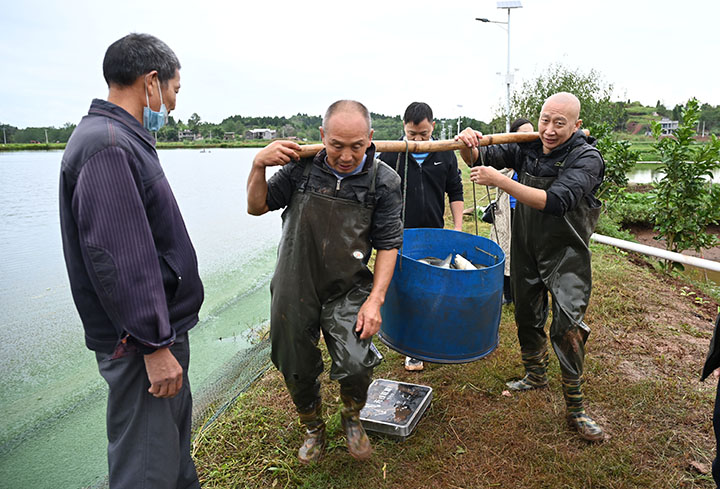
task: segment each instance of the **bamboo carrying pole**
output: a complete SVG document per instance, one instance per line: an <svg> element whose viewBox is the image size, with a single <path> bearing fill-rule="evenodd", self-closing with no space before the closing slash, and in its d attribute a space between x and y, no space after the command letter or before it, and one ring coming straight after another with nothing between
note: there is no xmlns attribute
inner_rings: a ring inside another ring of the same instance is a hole
<svg viewBox="0 0 720 489"><path fill-rule="evenodd" d="M448 140L414 141L407 141L397 140L388 141L382 140L374 141L377 152L405 152L406 148L413 153L435 152L442 151L459 150L467 147L462 141ZM483 135L479 142L479 146L485 146L497 144L529 142L539 138L539 132L531 132L527 133L504 133ZM314 144L312 145L303 145L299 153L301 158L312 157L324 148L324 144ZM586 136L589 135L589 130L582 129Z"/></svg>

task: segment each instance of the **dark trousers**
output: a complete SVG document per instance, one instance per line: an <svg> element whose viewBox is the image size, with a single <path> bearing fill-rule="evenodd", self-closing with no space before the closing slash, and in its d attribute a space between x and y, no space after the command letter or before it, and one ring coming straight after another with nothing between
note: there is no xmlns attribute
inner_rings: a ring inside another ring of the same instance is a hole
<svg viewBox="0 0 720 489"><path fill-rule="evenodd" d="M156 488L183 489L200 487L191 453L190 441L191 429L192 399L187 374L189 359L189 346L187 335L183 335L170 349L184 370L182 390L174 397L166 399L155 398L147 391L150 386L145 367L143 355L138 352L131 352L122 357L113 359L113 354L96 353L99 370L109 387L107 419L109 482L111 489L152 489Z"/></svg>
<svg viewBox="0 0 720 489"><path fill-rule="evenodd" d="M720 454L720 377L718 380L718 387L716 391L716 396L713 415L713 425L716 442L716 457L712 464L712 475L717 487L720 488L720 463L717 458Z"/></svg>
<svg viewBox="0 0 720 489"><path fill-rule="evenodd" d="M321 352L318 346L321 330L332 362L330 368L330 379L339 381L341 394L353 398L358 403L364 405L367 397L367 390L372 378L373 369L381 362L371 346L371 339L360 340L354 333L357 311L367 296L366 291L356 289L350 291L344 296L323 305L318 313L320 317L314 321L307 317L294 316L292 321L278 320L271 324L272 361L284 377L286 385L295 405L299 412L306 412L312 408L320 397L320 385L318 378L324 368ZM273 318L284 316L278 313Z"/></svg>

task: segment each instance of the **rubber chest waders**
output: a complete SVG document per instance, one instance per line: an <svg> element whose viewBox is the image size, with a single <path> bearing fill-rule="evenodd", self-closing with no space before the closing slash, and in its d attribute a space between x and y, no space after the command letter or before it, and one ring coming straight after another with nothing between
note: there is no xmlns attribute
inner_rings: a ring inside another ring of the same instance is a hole
<svg viewBox="0 0 720 489"><path fill-rule="evenodd" d="M332 360L330 378L341 383L341 392L364 404L373 369L382 360L369 339L360 340L354 331L358 312L371 291L373 277L366 265L372 252L369 237L375 201L375 182L379 164L375 159L370 170L370 186L364 203L352 201L306 189L313 163L308 161L304 171L303 182L283 214L283 231L278 250L278 261L271 285L271 327L272 361L284 377L288 389L298 410L308 410L319 398L320 383L316 379L324 369L318 345L321 329Z"/></svg>
<svg viewBox="0 0 720 489"><path fill-rule="evenodd" d="M560 217L547 214L517 202L513 225L511 249L511 279L515 301L515 317L518 328L518 336L523 357L532 357L546 350L546 335L544 329L548 316L548 290L552 297L552 322L550 328L551 343L558 357L564 379L579 379L583 373L584 345L591 329L583 322L591 291L591 255L588 244L600 214L601 204L591 197L596 204L591 207L587 197L582 197L577 207ZM535 188L547 190L557 177L535 177L521 171L520 183Z"/></svg>

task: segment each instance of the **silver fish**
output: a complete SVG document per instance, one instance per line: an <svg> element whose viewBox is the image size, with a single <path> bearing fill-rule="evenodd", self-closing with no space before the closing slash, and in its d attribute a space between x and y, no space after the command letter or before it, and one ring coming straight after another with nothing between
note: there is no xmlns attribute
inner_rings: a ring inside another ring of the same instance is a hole
<svg viewBox="0 0 720 489"><path fill-rule="evenodd" d="M454 268L461 270L474 270L477 268L472 263L461 255L457 254L455 257L455 264Z"/></svg>
<svg viewBox="0 0 720 489"><path fill-rule="evenodd" d="M446 269L451 269L452 254L449 254L444 260L434 257L426 257L418 260L418 261L429 265L438 267Z"/></svg>

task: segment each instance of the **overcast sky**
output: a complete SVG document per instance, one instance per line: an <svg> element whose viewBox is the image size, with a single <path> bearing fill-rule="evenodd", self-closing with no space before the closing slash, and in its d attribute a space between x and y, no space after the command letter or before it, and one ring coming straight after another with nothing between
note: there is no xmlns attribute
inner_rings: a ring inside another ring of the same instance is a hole
<svg viewBox="0 0 720 489"><path fill-rule="evenodd" d="M0 9L0 122L22 127L76 123L86 113L92 98L108 96L102 73L102 59L109 44L131 32L146 32L161 38L175 51L181 62L181 89L174 117L185 120L195 111L206 121L217 123L227 116L291 115L301 113L321 115L330 103L341 98L356 98L378 114L399 115L411 101L425 101L433 107L437 118L461 115L489 121L505 99L504 78L496 73L506 71L507 35L504 26L477 22L478 16L506 22L508 11L496 9L496 0L405 1L401 0L329 1L265 0L253 1L73 1L26 0L7 2ZM632 99L652 106L659 100L669 107L693 97L714 105L720 104L720 76L718 24L720 4L717 0L675 1L665 0L522 0L523 8L511 12L511 63L517 88L524 79L533 79L553 63L586 72L594 68L615 90L616 99Z"/></svg>

